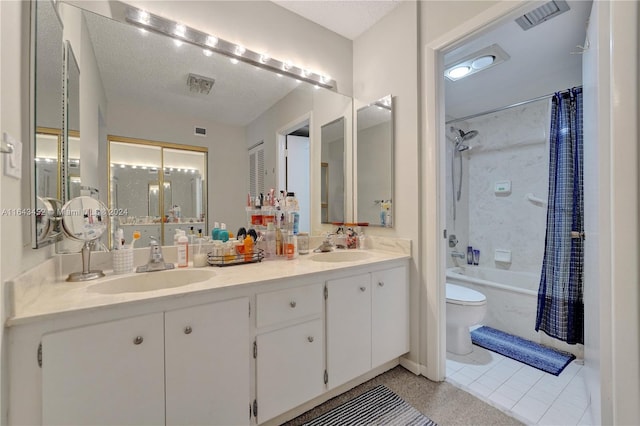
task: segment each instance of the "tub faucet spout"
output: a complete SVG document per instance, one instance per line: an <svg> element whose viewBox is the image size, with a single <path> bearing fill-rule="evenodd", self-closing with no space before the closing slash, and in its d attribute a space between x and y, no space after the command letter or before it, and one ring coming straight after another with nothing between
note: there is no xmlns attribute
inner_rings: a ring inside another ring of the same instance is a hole
<svg viewBox="0 0 640 426"><path fill-rule="evenodd" d="M456 258L465 259L466 255L463 253L456 250L454 250L450 252L451 257Z"/></svg>

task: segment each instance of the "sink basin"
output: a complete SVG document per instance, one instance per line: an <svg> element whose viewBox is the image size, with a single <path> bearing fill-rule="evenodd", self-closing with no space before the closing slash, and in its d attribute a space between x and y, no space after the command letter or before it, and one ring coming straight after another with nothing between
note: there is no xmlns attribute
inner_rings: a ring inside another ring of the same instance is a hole
<svg viewBox="0 0 640 426"><path fill-rule="evenodd" d="M332 251L334 252L319 253L312 256L309 258L313 261L320 262L347 262L363 260L369 257L368 253L360 251Z"/></svg>
<svg viewBox="0 0 640 426"><path fill-rule="evenodd" d="M105 280L95 284L89 287L89 291L104 294L112 294L144 292L179 287L208 280L215 276L215 272L211 270L201 269L178 269L156 272L138 273Z"/></svg>

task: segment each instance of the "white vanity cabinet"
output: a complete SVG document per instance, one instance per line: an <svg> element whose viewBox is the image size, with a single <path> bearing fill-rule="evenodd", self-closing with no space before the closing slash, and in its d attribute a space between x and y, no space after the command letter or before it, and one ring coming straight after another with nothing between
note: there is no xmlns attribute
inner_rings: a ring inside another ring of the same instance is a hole
<svg viewBox="0 0 640 426"><path fill-rule="evenodd" d="M392 359L397 358L410 351L409 285L406 267L398 267L371 273L372 283L372 347L371 354L372 368L377 367Z"/></svg>
<svg viewBox="0 0 640 426"><path fill-rule="evenodd" d="M42 424L47 425L155 425L164 424L164 344L163 313L148 315L50 333L42 337Z"/></svg>
<svg viewBox="0 0 640 426"><path fill-rule="evenodd" d="M326 321L327 325L327 361L328 383L329 388L333 388L365 373L371 369L371 280L370 273L327 281Z"/></svg>
<svg viewBox="0 0 640 426"><path fill-rule="evenodd" d="M166 425L236 425L249 424L250 372L249 298L243 297L230 300L50 333L43 337L43 424Z"/></svg>
<svg viewBox="0 0 640 426"><path fill-rule="evenodd" d="M249 424L250 380L251 357L249 323L249 299L245 297L231 300L165 312L164 324L165 338L165 363L166 425L236 425Z"/></svg>
<svg viewBox="0 0 640 426"><path fill-rule="evenodd" d="M328 387L333 388L361 375L409 351L409 288L406 265L394 268L338 279L327 281L326 321L327 325L327 357Z"/></svg>
<svg viewBox="0 0 640 426"><path fill-rule="evenodd" d="M257 294L256 298L257 320L258 331L255 348L257 397L256 402L258 423L262 423L299 405L321 394L324 390L324 344L323 309L323 287L321 283Z"/></svg>

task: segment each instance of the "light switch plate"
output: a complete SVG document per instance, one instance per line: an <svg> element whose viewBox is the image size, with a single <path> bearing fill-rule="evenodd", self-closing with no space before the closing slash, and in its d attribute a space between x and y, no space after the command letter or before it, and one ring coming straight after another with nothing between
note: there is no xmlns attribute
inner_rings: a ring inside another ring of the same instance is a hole
<svg viewBox="0 0 640 426"><path fill-rule="evenodd" d="M10 145L13 147L13 152L2 154L4 158L4 175L17 179L21 179L22 153L22 143L14 138L6 132L3 132L3 143L5 146Z"/></svg>

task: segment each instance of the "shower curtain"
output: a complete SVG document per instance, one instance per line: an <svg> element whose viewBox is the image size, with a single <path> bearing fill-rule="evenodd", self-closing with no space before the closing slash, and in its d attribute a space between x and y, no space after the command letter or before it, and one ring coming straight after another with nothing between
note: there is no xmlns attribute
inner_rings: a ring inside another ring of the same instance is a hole
<svg viewBox="0 0 640 426"><path fill-rule="evenodd" d="M536 331L543 330L546 334L571 344L584 343L583 268L584 255L583 194L583 135L582 88L573 88L567 91L556 93L552 99L550 142L549 177L549 188L545 248L538 297Z"/></svg>

